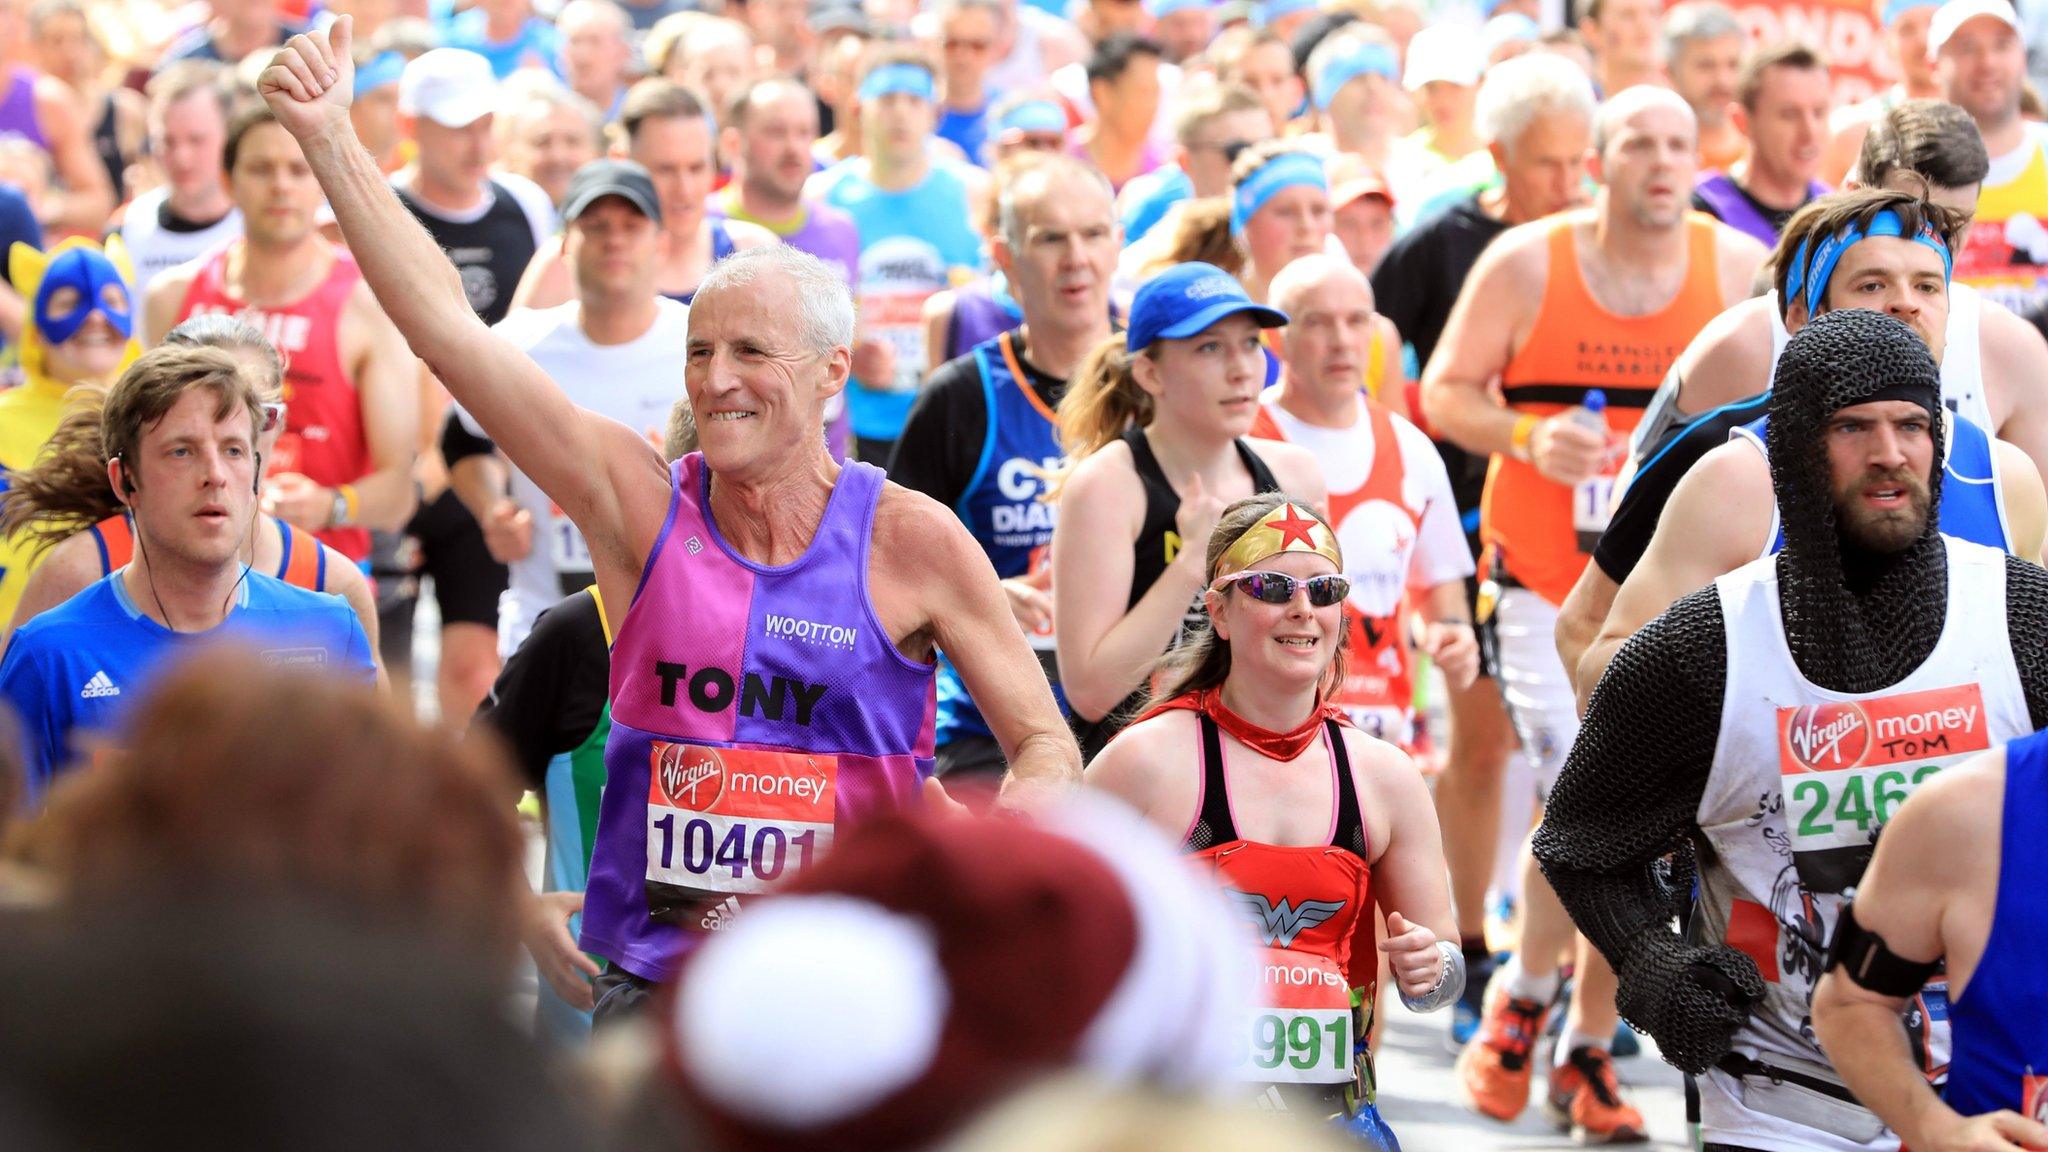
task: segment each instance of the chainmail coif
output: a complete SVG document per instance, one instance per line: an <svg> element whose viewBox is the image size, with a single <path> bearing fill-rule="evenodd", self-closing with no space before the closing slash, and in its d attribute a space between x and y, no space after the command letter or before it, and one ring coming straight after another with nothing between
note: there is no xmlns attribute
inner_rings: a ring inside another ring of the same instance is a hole
<svg viewBox="0 0 2048 1152"><path fill-rule="evenodd" d="M1824 313L1791 337L1777 366L1769 407L1768 441L1771 472L1786 540L1777 562L1785 636L1802 674L1821 687L1843 692L1868 692L1900 681L1930 655L1945 621L1946 555L1937 530L1945 442L1938 367L1923 339L1900 320L1860 308ZM1908 398L1920 400L1929 413L1934 446L1927 520L1919 537L1897 553L1879 554L1847 544L1839 533L1826 456L1824 425L1838 410L1880 398Z"/></svg>
<svg viewBox="0 0 2048 1152"><path fill-rule="evenodd" d="M1711 586L1680 599L1622 646L1590 699L1584 725L1552 794L1533 849L1547 877L1579 928L1612 963L1620 978L1618 1006L1628 1022L1655 1036L1667 1061L1698 1073L1722 1056L1764 990L1753 960L1733 948L1687 942L1672 930L1669 886L1660 862L1671 852L1712 853L1697 828L1697 815L1712 773L1727 683L1727 636L1718 592ZM1937 379L1932 360L1908 328L1871 312L1825 314L1795 337L1780 368L1770 419L1771 455L1787 543L1777 562L1787 630L1800 669L1809 679L1840 692L1875 691L1903 679L1929 652L1946 618L1946 560L1932 527L1905 550L1886 558L1842 551L1836 532L1820 437L1826 415L1895 383ZM2033 725L2048 728L2048 571L2011 556L2006 567L2006 627ZM1929 495L1937 502L1942 468L1938 450Z"/></svg>

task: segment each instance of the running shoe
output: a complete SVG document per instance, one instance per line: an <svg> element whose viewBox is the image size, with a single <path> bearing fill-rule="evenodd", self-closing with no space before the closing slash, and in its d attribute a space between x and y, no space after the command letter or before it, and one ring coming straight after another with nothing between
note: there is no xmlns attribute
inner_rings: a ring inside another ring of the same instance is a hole
<svg viewBox="0 0 2048 1152"><path fill-rule="evenodd" d="M1576 1144L1587 1145L1646 1142L1646 1127L1641 1113L1625 1100L1610 1054L1595 1047L1581 1047L1570 1053L1566 1063L1552 1068L1543 1111L1556 1128L1570 1132Z"/></svg>
<svg viewBox="0 0 2048 1152"><path fill-rule="evenodd" d="M1527 1106L1532 1078L1531 1060L1549 1007L1542 1001L1510 997L1503 989L1489 996L1479 1033L1461 1051L1454 1067L1461 1090L1474 1108L1482 1114L1503 1121L1513 1121Z"/></svg>

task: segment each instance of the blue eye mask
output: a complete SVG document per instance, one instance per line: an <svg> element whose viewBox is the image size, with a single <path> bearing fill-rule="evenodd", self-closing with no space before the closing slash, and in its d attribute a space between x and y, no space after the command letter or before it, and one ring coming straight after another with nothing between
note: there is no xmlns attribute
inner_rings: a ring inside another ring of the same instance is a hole
<svg viewBox="0 0 2048 1152"><path fill-rule="evenodd" d="M33 302L33 321L45 344L62 344L76 335L92 314L99 313L124 340L133 336L134 320L132 293L114 263L100 250L80 247L67 250L50 259ZM61 314L51 313L51 302L58 289L73 288L79 297L76 305Z"/></svg>

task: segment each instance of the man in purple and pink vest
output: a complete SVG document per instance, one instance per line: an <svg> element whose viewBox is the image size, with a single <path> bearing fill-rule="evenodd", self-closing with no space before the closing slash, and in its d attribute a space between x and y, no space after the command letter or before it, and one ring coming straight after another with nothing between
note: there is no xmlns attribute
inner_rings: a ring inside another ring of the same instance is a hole
<svg viewBox="0 0 2048 1152"><path fill-rule="evenodd" d="M1828 121L1832 106L1832 84L1825 60L1810 46L1790 41L1753 53L1745 60L1737 90L1738 98L1729 108L1731 121L1748 142L1748 152L1725 171L1708 173L1696 184L1692 206L1771 247L1795 211L1830 189L1815 178L1829 140Z"/></svg>
<svg viewBox="0 0 2048 1152"><path fill-rule="evenodd" d="M700 285L691 313L683 378L703 449L668 466L638 430L576 408L530 359L477 322L445 257L389 191L349 123L351 19L344 17L319 37L295 37L263 73L260 91L302 148L379 299L405 299L401 327L409 343L502 450L581 528L614 630L610 684L614 726L580 943L610 963L596 983L599 1020L632 1010L707 930L727 924L752 894L820 859L839 827L942 791L932 782L935 653L949 654L1007 755L1006 801L1022 805L1079 781L1079 754L986 557L954 515L935 501L884 481L879 468L833 461L819 432L825 403L848 383L855 310L844 277L787 244L745 250L719 263Z"/></svg>

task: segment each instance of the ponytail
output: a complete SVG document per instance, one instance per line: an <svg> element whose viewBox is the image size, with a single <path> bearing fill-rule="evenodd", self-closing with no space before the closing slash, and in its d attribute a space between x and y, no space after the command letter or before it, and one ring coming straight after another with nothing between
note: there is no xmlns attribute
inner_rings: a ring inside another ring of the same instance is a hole
<svg viewBox="0 0 2048 1152"><path fill-rule="evenodd" d="M107 393L102 386L88 385L73 389L67 399L79 405L63 418L31 467L11 475L7 489L0 493L0 536L26 538L37 555L123 510L108 480L102 409Z"/></svg>
<svg viewBox="0 0 2048 1152"><path fill-rule="evenodd" d="M1112 336L1092 348L1076 371L1056 411L1060 440L1069 468L1121 437L1128 427L1149 425L1153 415L1153 398L1138 385L1133 372L1133 355L1126 350L1124 336Z"/></svg>
<svg viewBox="0 0 2048 1152"><path fill-rule="evenodd" d="M1166 251L1141 267L1140 276L1146 278L1179 264L1197 262L1211 264L1234 276L1242 276L1246 262L1246 254L1231 229L1231 202L1228 196L1187 200L1174 220Z"/></svg>

